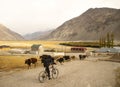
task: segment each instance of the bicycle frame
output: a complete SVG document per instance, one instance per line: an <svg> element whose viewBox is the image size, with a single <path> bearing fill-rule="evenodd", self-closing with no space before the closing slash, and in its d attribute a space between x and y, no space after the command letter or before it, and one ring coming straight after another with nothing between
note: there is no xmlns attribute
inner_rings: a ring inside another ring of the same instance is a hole
<svg viewBox="0 0 120 87"><path fill-rule="evenodd" d="M57 68L55 67L53 66L55 65L53 65L49 67L50 71L50 75L52 79L56 79L58 76L59 72ZM48 74L45 69L43 72L42 70L39 74L39 77L38 78L41 83L42 83L48 78Z"/></svg>

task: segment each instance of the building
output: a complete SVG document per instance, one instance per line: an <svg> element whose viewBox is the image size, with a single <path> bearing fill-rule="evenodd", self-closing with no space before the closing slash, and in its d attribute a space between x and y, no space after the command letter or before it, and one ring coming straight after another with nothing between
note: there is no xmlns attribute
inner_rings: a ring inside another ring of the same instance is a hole
<svg viewBox="0 0 120 87"><path fill-rule="evenodd" d="M86 52L87 49L84 47L72 47L71 50L71 52Z"/></svg>
<svg viewBox="0 0 120 87"><path fill-rule="evenodd" d="M110 53L120 53L120 47L106 48L108 47L104 48L100 48L99 50L96 50L96 52L104 53L108 52L107 53L109 52Z"/></svg>
<svg viewBox="0 0 120 87"><path fill-rule="evenodd" d="M43 53L44 51L44 49L42 45L40 44L33 44L31 47L31 52L36 54L40 54L39 55Z"/></svg>

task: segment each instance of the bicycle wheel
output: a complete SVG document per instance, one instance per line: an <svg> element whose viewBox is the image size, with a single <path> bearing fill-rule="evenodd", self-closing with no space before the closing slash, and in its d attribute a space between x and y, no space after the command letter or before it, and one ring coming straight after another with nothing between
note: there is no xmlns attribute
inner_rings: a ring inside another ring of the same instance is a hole
<svg viewBox="0 0 120 87"><path fill-rule="evenodd" d="M38 80L42 83L47 79L47 75L45 71L43 71L39 73Z"/></svg>
<svg viewBox="0 0 120 87"><path fill-rule="evenodd" d="M55 68L53 69L52 69L51 73L52 71L52 78L55 79L57 78L59 74L59 70Z"/></svg>

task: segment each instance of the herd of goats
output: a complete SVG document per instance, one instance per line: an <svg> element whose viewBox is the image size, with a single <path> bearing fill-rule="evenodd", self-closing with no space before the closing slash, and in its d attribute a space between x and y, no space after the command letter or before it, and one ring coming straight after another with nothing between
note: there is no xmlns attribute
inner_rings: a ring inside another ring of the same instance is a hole
<svg viewBox="0 0 120 87"><path fill-rule="evenodd" d="M66 61L75 60L76 57L75 56L71 56L65 55L67 56L61 56L63 57L59 56L60 57L56 56L58 57L53 57L51 56L55 61L60 63L61 64L62 64ZM38 59L36 58L30 58L25 60L25 64L29 65L28 66L28 70L31 66L31 63L32 65L33 63L35 68L38 61ZM88 56L86 55L79 55L79 59L82 60L86 58ZM41 56L39 58L41 61ZM44 56L46 55L41 55ZM49 54L49 56L50 56L50 55Z"/></svg>

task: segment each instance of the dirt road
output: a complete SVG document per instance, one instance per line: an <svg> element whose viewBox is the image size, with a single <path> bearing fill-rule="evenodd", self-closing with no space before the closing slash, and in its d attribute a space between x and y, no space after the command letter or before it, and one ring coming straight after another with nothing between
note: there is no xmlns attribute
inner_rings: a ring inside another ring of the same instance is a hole
<svg viewBox="0 0 120 87"><path fill-rule="evenodd" d="M118 67L120 67L120 63L110 62L101 61L97 61L93 59L89 60L90 59L86 60L81 60L83 61L77 60L64 63L64 65L57 65L57 67L59 70L59 75L58 79L52 80L48 80L44 83L39 83L38 78L38 73L44 69L41 67L37 67L39 68L32 69L21 71L8 75L0 77L0 87L115 87L115 74L114 70Z"/></svg>

